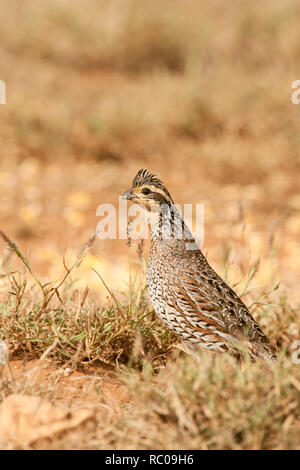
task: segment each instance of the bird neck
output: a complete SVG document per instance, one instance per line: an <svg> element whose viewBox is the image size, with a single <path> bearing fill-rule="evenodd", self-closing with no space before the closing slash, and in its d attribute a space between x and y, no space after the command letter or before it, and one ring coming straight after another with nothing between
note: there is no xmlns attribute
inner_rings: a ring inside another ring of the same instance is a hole
<svg viewBox="0 0 300 470"><path fill-rule="evenodd" d="M150 226L151 240L170 241L179 241L195 243L195 241L192 234L186 225L181 215L175 205L163 203L154 207L150 212L148 218Z"/></svg>

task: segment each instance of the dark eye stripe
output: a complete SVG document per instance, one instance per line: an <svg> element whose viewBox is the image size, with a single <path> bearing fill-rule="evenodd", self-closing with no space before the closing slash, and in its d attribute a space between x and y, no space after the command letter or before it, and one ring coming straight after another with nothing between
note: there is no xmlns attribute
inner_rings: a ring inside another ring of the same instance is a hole
<svg viewBox="0 0 300 470"><path fill-rule="evenodd" d="M151 197L150 195L151 199L152 199L160 203L162 203L168 205L170 204L170 201L164 197L161 193L152 192Z"/></svg>

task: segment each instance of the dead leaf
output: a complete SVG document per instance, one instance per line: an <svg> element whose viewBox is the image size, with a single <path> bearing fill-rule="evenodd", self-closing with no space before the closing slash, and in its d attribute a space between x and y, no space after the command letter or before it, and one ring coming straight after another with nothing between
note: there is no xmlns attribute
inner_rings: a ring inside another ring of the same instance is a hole
<svg viewBox="0 0 300 470"><path fill-rule="evenodd" d="M27 447L40 439L49 438L58 433L73 429L94 418L94 410L88 409L70 410L56 407L46 400L41 397L17 394L12 394L3 401L0 407L0 444L1 448L10 449L15 449Z"/></svg>

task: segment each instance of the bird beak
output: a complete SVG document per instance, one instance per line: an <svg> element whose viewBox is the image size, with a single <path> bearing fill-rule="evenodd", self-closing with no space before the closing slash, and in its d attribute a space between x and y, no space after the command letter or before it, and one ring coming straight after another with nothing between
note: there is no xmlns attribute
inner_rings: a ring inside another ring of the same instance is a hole
<svg viewBox="0 0 300 470"><path fill-rule="evenodd" d="M131 190L126 191L123 195L122 198L123 199L125 199L130 200L137 197Z"/></svg>

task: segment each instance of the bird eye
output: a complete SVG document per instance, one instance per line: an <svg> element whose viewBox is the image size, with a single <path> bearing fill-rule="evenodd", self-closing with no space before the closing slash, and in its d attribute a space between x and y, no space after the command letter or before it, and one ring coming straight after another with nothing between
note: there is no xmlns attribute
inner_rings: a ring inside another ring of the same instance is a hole
<svg viewBox="0 0 300 470"><path fill-rule="evenodd" d="M151 193L149 192L151 192L149 188L143 188L141 192L143 193L141 194L147 195Z"/></svg>

